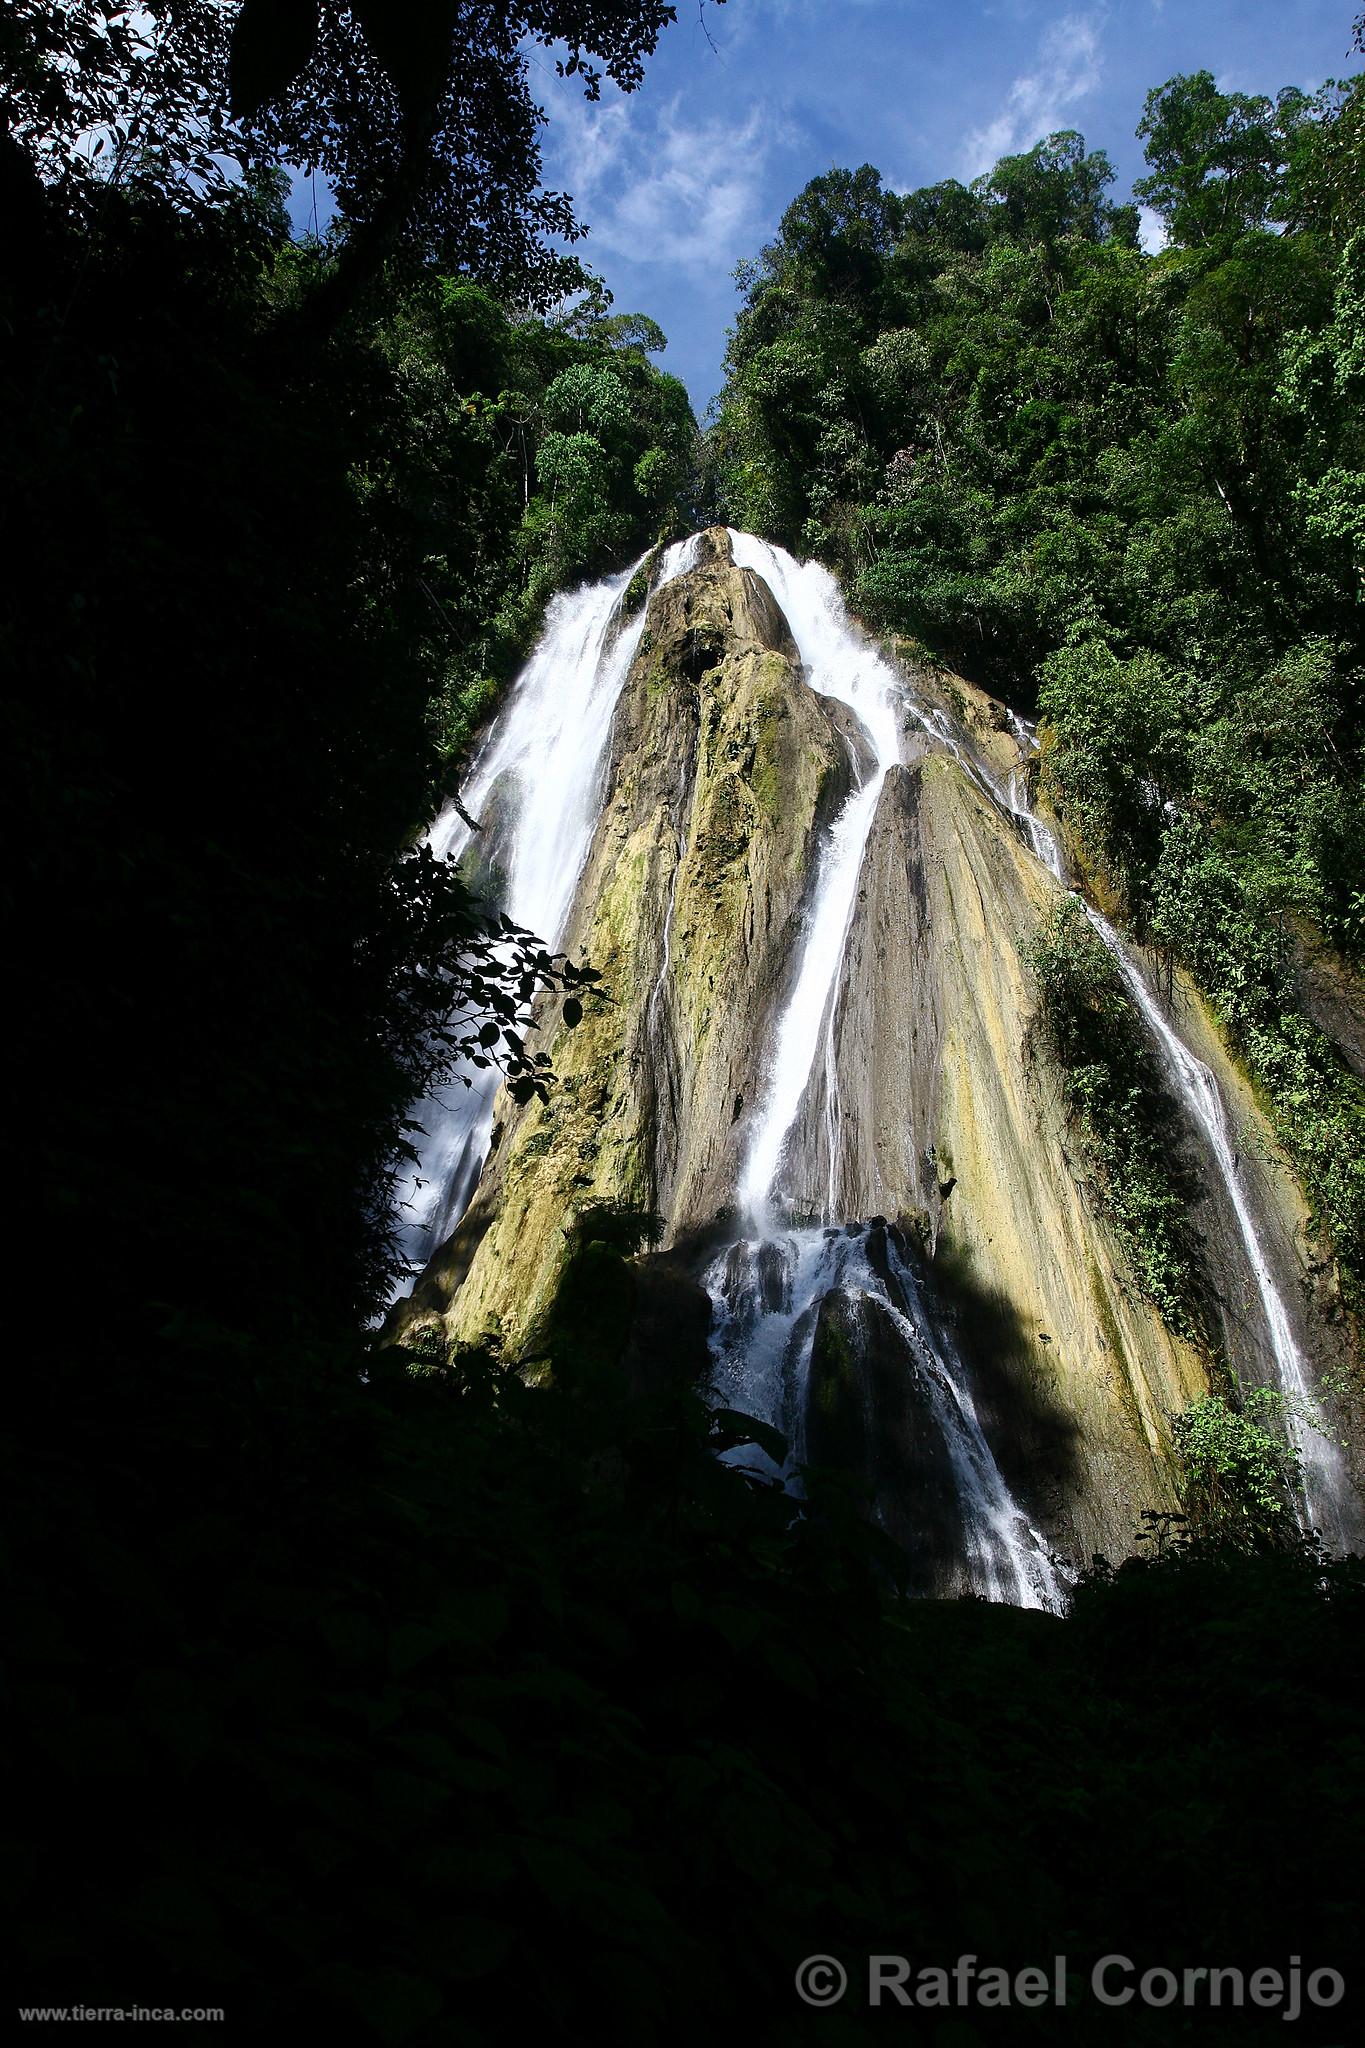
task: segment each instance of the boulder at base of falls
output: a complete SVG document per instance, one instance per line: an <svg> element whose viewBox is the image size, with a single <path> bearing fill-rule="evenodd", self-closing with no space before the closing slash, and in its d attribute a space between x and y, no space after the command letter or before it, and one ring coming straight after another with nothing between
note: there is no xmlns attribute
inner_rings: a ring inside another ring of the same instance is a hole
<svg viewBox="0 0 1365 2048"><path fill-rule="evenodd" d="M632 1315L621 1365L630 1392L641 1398L699 1384L710 1371L709 1338L713 1307L708 1293L678 1260L666 1253L644 1255L633 1261L634 1291Z"/></svg>
<svg viewBox="0 0 1365 2048"><path fill-rule="evenodd" d="M805 1421L807 1461L812 1466L833 1468L869 1490L868 1516L908 1552L912 1589L936 1597L964 1591L964 1531L953 1465L926 1378L931 1368L918 1357L885 1305L870 1294L841 1289L827 1293L820 1306L811 1356Z"/></svg>

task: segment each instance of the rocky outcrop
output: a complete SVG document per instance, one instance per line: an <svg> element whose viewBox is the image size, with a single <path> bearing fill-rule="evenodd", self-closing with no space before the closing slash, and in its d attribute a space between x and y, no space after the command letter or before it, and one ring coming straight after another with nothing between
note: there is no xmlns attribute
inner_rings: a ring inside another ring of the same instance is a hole
<svg viewBox="0 0 1365 2048"><path fill-rule="evenodd" d="M904 764L887 770L866 842L835 997L775 1185L797 1221L838 1222L874 1265L830 1258L805 1309L792 1293L798 1253L754 1238L732 1209L748 1131L765 1089L776 1021L793 979L825 825L877 766L859 718L810 688L779 605L718 529L702 537L694 569L654 593L615 715L599 819L574 900L567 945L603 976L574 1030L552 1002L538 1020L558 1080L547 1103L499 1101L490 1157L472 1204L400 1313L461 1341L497 1340L505 1357L534 1369L567 1269L584 1282L575 1220L600 1209L657 1217L658 1257L634 1263L630 1315L611 1354L632 1386L695 1371L705 1355L702 1261L721 1247L709 1285L739 1349L760 1323L780 1336L783 1386L800 1384L799 1413L783 1416L803 1458L839 1466L867 1486L877 1521L910 1550L921 1591L962 1586L963 1505L945 1430L965 1401L1032 1542L1077 1562L1130 1549L1143 1510L1176 1506L1172 1419L1207 1388L1219 1346L1257 1378L1256 1314L1234 1217L1212 1189L1193 1216L1211 1301L1207 1350L1174 1333L1143 1295L1087 1178L1056 1075L1040 1046L1028 942L1063 890L997 792L1020 788L1027 768L1004 708L956 678L916 669L905 720ZM1247 1170L1277 1273L1311 1356L1332 1359L1342 1346L1301 1196L1210 1020L1186 990L1181 1030L1216 1075L1234 1120L1255 1134ZM1172 1105L1172 1153L1191 1143Z"/></svg>
<svg viewBox="0 0 1365 2048"><path fill-rule="evenodd" d="M1240 1062L1232 1056L1212 1010L1188 976L1178 971L1171 979L1169 1005L1186 1045L1215 1073L1237 1143L1239 1175L1250 1196L1261 1244L1306 1364L1312 1406L1323 1426L1339 1444L1356 1493L1339 1501L1337 1526L1324 1532L1339 1547L1359 1548L1365 1544L1365 1398L1362 1392L1358 1326L1343 1301L1341 1277L1320 1217L1315 1215L1263 1101ZM1239 1249L1238 1232L1221 1190L1206 1176L1196 1210L1206 1270L1212 1282L1221 1348L1246 1384L1276 1384L1258 1300ZM1349 1057L1349 1019L1339 1016L1340 1044Z"/></svg>
<svg viewBox="0 0 1365 2048"><path fill-rule="evenodd" d="M940 1596L965 1590L963 1517L949 1448L926 1378L931 1369L915 1351L884 1302L870 1293L838 1290L827 1294L820 1307L813 1341L805 1410L806 1453L812 1468L832 1467L865 1488L869 1514L907 1554L914 1591Z"/></svg>
<svg viewBox="0 0 1365 2048"><path fill-rule="evenodd" d="M833 1074L805 1105L798 1141L814 1189L824 1184L833 1142L838 1209L849 1216L899 1216L926 1247L935 1291L976 1380L983 1423L1005 1477L1055 1544L1075 1558L1126 1546L1145 1506L1173 1506L1169 1417L1208 1385L1204 1362L1137 1294L1118 1245L1085 1194L1054 1079L1031 1053L1028 1025L1036 999L1023 948L1060 886L951 756L940 754L887 775L869 842L835 1024Z"/></svg>
<svg viewBox="0 0 1365 2048"><path fill-rule="evenodd" d="M1332 1040L1348 1066L1359 1077L1365 1079L1365 983L1359 973L1320 934L1304 923L1295 935L1296 980L1300 1002L1305 1014Z"/></svg>
<svg viewBox="0 0 1365 2048"><path fill-rule="evenodd" d="M733 565L727 536L720 528L705 537L696 569L652 597L641 642L616 712L602 811L572 913L567 950L598 968L602 989L572 1032L546 1013L540 1027L559 1081L548 1102L521 1110L501 1096L490 1164L468 1216L413 1295L418 1312L442 1314L451 1335L467 1341L493 1332L511 1357L519 1355L553 1291L563 1261L565 1223L594 1202L663 1214L672 1240L711 1223L732 1196L734 1129L757 1092L765 1033L791 964L797 924L820 830L850 786L850 747L822 700L804 683L785 619L761 579Z"/></svg>

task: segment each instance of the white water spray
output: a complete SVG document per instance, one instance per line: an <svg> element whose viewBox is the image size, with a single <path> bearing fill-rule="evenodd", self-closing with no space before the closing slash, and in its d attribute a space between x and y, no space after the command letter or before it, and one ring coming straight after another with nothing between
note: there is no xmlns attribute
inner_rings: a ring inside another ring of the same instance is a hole
<svg viewBox="0 0 1365 2048"><path fill-rule="evenodd" d="M643 557L624 572L552 599L540 639L484 743L462 792L462 808L476 818L496 806L487 823L506 870L505 912L552 950L560 946L600 810L612 719L643 630L645 606L623 625L620 600L647 558ZM499 1074L489 1068L456 1078L413 1112L426 1133L419 1143L420 1163L398 1195L399 1236L411 1273L415 1275L459 1220L478 1183L487 1149ZM454 803L447 804L428 831L427 842L436 855L459 859L475 835ZM666 549L654 587L685 573L695 561L699 535Z"/></svg>
<svg viewBox="0 0 1365 2048"><path fill-rule="evenodd" d="M806 1458L806 1401L820 1308L832 1294L876 1300L896 1332L910 1379L905 1395L918 1401L942 1441L961 1518L963 1582L981 1598L1058 1611L1066 1593L1044 1540L1017 1505L999 1469L977 1414L965 1368L927 1307L920 1279L901 1254L890 1230L881 1235L890 1284L869 1253L873 1227L862 1225L797 1229L760 1243L745 1241L721 1251L704 1278L716 1308L713 1347L716 1390L727 1403L780 1429L788 1442L788 1458L780 1472L749 1446L729 1454L732 1462L759 1466L799 1490L799 1469Z"/></svg>

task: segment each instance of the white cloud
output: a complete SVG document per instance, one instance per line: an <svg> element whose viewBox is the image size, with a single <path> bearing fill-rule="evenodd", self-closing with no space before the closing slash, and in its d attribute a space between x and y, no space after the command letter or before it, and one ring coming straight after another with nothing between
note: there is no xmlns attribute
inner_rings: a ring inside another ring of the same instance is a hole
<svg viewBox="0 0 1365 2048"><path fill-rule="evenodd" d="M1166 247L1169 239L1167 228L1160 218L1150 207L1143 205L1139 207L1139 239L1141 247L1148 253L1156 254Z"/></svg>
<svg viewBox="0 0 1365 2048"><path fill-rule="evenodd" d="M640 98L599 103L563 100L554 108L546 148L546 179L573 193L579 215L592 229L585 253L590 264L599 250L639 263L660 263L715 275L755 248L769 224L761 195L768 159L774 148L788 139L786 123L761 104L754 104L740 123L721 117L689 122L682 117L680 96L653 109Z"/></svg>
<svg viewBox="0 0 1365 2048"><path fill-rule="evenodd" d="M1002 156L1030 148L1036 141L1071 124L1067 111L1097 88L1102 70L1098 17L1071 13L1055 22L1042 38L1035 69L1014 79L1000 115L967 136L960 158L961 175L970 179L992 168Z"/></svg>

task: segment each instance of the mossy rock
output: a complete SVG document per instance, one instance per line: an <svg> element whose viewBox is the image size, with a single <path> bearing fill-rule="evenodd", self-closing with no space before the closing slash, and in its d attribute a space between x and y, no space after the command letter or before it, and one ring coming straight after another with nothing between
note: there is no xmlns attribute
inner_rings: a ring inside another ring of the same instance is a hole
<svg viewBox="0 0 1365 2048"><path fill-rule="evenodd" d="M652 555L632 577L623 594L620 607L623 620L631 619L646 601L649 593L653 560Z"/></svg>

